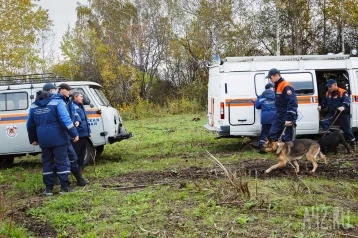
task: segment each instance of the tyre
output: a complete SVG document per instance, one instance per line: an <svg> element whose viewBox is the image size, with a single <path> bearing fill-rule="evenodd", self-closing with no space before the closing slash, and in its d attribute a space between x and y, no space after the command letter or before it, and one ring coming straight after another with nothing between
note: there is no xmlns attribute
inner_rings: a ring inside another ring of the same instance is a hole
<svg viewBox="0 0 358 238"><path fill-rule="evenodd" d="M83 166L87 166L94 162L96 155L96 150L93 146L90 140L86 140L86 152L84 160Z"/></svg>
<svg viewBox="0 0 358 238"><path fill-rule="evenodd" d="M14 156L0 156L0 168L8 168L12 167L12 166L14 162Z"/></svg>
<svg viewBox="0 0 358 238"><path fill-rule="evenodd" d="M104 150L104 145L100 145L102 146L95 147L96 151L96 158L100 157L102 154Z"/></svg>

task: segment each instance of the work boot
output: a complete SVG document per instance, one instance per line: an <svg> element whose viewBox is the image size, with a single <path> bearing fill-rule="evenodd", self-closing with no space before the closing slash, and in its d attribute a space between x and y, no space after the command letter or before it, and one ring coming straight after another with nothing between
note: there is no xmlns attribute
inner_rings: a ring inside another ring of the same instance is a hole
<svg viewBox="0 0 358 238"><path fill-rule="evenodd" d="M356 151L356 141L354 140L355 141L350 141L350 145L352 148L353 149L353 153L357 152Z"/></svg>
<svg viewBox="0 0 358 238"><path fill-rule="evenodd" d="M44 191L43 192L44 195L47 196L52 196L53 195L52 188L46 187Z"/></svg>
<svg viewBox="0 0 358 238"><path fill-rule="evenodd" d="M81 173L77 173L79 174L74 175L77 181L77 185L80 186L86 186L87 183L88 185L88 181L87 181L82 177Z"/></svg>
<svg viewBox="0 0 358 238"><path fill-rule="evenodd" d="M74 191L74 189L69 186L65 186L67 187L61 187L59 194L64 194Z"/></svg>

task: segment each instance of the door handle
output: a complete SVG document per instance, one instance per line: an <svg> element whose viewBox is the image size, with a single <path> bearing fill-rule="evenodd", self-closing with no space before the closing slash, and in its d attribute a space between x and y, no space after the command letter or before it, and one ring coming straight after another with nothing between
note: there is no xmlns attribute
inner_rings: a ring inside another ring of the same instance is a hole
<svg viewBox="0 0 358 238"><path fill-rule="evenodd" d="M247 119L238 119L238 122L243 122L247 121Z"/></svg>

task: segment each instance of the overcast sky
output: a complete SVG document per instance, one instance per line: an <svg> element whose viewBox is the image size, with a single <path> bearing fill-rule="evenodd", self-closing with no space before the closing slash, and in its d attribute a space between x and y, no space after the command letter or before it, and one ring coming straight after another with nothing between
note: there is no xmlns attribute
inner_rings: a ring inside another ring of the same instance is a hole
<svg viewBox="0 0 358 238"><path fill-rule="evenodd" d="M53 30L56 35L56 38L54 44L57 53L60 54L61 50L60 49L60 44L62 37L66 30L69 24L73 28L77 18L76 11L77 3L86 4L88 0L40 0L39 2L35 2L43 8L49 10L49 16L53 23Z"/></svg>

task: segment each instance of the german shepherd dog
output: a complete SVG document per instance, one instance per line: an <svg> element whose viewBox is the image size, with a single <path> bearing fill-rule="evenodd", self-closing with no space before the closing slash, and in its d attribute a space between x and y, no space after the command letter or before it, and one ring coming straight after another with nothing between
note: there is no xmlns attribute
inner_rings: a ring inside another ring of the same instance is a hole
<svg viewBox="0 0 358 238"><path fill-rule="evenodd" d="M271 141L267 140L263 146L264 150L267 152L275 152L279 159L279 163L272 166L265 171L265 173L269 173L273 170L285 166L287 163L292 161L295 167L296 174L299 172L299 165L297 160L305 156L307 160L311 162L313 166L313 168L311 172L315 172L318 166L316 160L317 156L324 160L327 165L326 157L320 150L320 145L316 142L312 140L306 139L299 139L289 142Z"/></svg>

